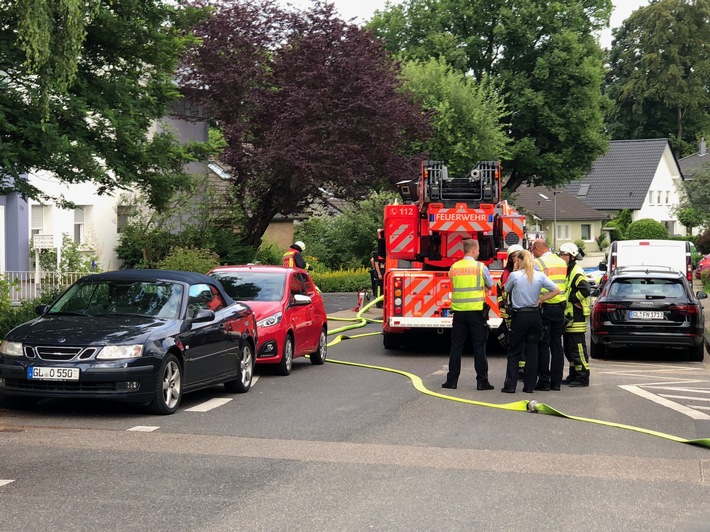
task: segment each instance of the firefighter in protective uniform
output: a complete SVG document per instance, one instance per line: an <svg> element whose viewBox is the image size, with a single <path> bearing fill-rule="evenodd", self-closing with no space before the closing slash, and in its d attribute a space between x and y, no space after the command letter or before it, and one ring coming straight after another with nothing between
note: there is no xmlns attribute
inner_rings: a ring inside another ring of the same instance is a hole
<svg viewBox="0 0 710 532"><path fill-rule="evenodd" d="M302 255L302 252L305 251L306 246L302 241L298 241L291 245L288 251L283 256L283 266L290 267L295 267L310 270L314 269L305 260Z"/></svg>
<svg viewBox="0 0 710 532"><path fill-rule="evenodd" d="M560 248L559 256L568 263L567 274L567 300L565 312L565 318L566 326L564 336L564 347L565 355L570 364L568 376L561 382L572 387L585 387L589 385L590 371L585 337L590 315L590 285L585 272L576 262L583 257L583 253L574 243L565 243Z"/></svg>
<svg viewBox="0 0 710 532"><path fill-rule="evenodd" d="M538 239L533 242L530 250L536 258L534 268L542 272L560 288L560 293L554 297L545 301L541 306L543 330L539 344L538 381L535 389L543 391L560 390L564 366L565 357L562 343L565 327L564 316L566 305L566 294L567 264L563 259L551 252L545 240Z"/></svg>

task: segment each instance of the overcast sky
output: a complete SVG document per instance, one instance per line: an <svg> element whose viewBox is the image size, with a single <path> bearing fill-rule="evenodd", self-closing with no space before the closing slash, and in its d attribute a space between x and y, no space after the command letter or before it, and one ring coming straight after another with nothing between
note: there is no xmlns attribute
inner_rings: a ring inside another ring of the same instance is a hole
<svg viewBox="0 0 710 532"><path fill-rule="evenodd" d="M386 0L329 0L334 4L343 18L347 20L353 18L357 18L356 22L360 22L370 19L375 10L381 10L385 7ZM612 0L615 8L612 14L610 24L612 28L618 27L637 8L643 6L648 5L648 0ZM611 46L611 30L609 29L602 33L600 40L602 47L607 48ZM310 5L310 0L279 0L283 4L291 4L300 8Z"/></svg>

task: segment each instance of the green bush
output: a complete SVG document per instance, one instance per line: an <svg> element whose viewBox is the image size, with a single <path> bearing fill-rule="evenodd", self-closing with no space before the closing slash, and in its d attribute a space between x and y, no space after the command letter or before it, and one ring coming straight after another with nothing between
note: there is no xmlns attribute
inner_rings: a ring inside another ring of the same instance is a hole
<svg viewBox="0 0 710 532"><path fill-rule="evenodd" d="M579 250L584 251L585 249L585 241L581 239L577 239L579 240L575 240L574 243L578 248Z"/></svg>
<svg viewBox="0 0 710 532"><path fill-rule="evenodd" d="M609 244L607 238L607 232L603 230L595 239L595 241L600 251L605 251Z"/></svg>
<svg viewBox="0 0 710 532"><path fill-rule="evenodd" d="M649 239L668 239L669 235L667 230L663 224L653 219L642 219L631 223L626 231L626 240Z"/></svg>
<svg viewBox="0 0 710 532"><path fill-rule="evenodd" d="M282 265L284 252L274 243L267 241L263 241L257 252L253 262L268 265Z"/></svg>
<svg viewBox="0 0 710 532"><path fill-rule="evenodd" d="M371 281L369 269L363 268L344 270L325 272L313 271L312 276L313 280L318 287L323 292L354 292L371 288Z"/></svg>
<svg viewBox="0 0 710 532"><path fill-rule="evenodd" d="M696 240L695 243L698 250L701 254L706 254L710 253L710 230L705 230L704 232L696 236Z"/></svg>
<svg viewBox="0 0 710 532"><path fill-rule="evenodd" d="M47 304L51 303L58 295L58 291L54 291L48 290L36 299L23 301L19 306L14 307L10 307L7 311L0 313L0 338L4 338L7 333L14 328L19 325L37 317L35 309L38 305Z"/></svg>
<svg viewBox="0 0 710 532"><path fill-rule="evenodd" d="M207 249L192 247L174 247L166 257L157 264L159 269L184 271L205 273L220 264L220 257L215 253Z"/></svg>

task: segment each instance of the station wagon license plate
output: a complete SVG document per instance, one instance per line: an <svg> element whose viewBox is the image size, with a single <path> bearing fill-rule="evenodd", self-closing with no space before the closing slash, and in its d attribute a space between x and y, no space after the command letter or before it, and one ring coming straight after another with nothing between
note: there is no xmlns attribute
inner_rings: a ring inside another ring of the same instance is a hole
<svg viewBox="0 0 710 532"><path fill-rule="evenodd" d="M31 380L46 380L69 381L78 381L80 372L79 368L61 368L57 367L53 368L29 366L27 370L27 378Z"/></svg>
<svg viewBox="0 0 710 532"><path fill-rule="evenodd" d="M643 319L656 320L660 320L664 319L664 313L661 311L630 311L630 319Z"/></svg>

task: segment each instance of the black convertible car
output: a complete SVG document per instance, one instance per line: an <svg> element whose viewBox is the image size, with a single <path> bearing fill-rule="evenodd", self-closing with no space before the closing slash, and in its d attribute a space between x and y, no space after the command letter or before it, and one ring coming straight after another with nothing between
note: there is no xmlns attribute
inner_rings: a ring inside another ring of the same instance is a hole
<svg viewBox="0 0 710 532"><path fill-rule="evenodd" d="M228 392L243 393L251 388L257 332L253 311L247 306L233 301L218 282L203 274L161 270L124 270L85 276L74 283L52 305L37 307L38 317L11 330L0 344L0 397L20 402L38 398L97 398L146 403L154 414L170 414L176 411L184 393L223 382Z"/></svg>

